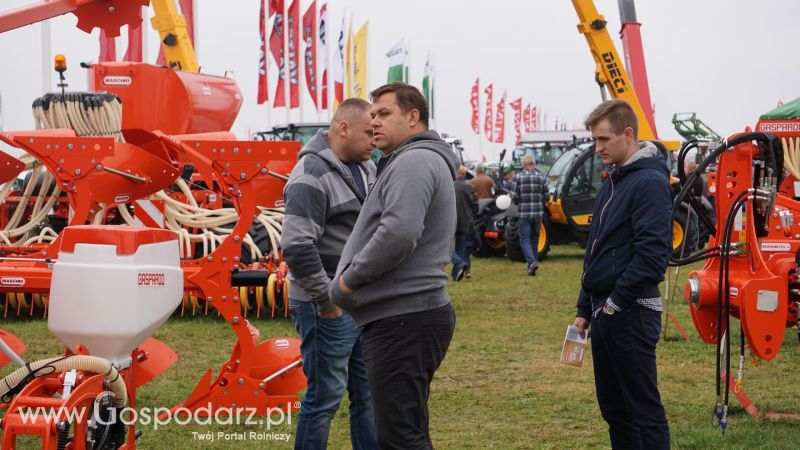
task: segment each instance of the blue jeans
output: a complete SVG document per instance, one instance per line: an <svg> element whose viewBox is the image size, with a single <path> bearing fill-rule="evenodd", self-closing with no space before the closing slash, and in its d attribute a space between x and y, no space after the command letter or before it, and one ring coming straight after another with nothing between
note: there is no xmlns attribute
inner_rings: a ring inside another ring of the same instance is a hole
<svg viewBox="0 0 800 450"><path fill-rule="evenodd" d="M520 245L527 263L529 267L537 263L538 259L538 251L539 233L542 220L541 218L529 218L527 219L519 218L519 233Z"/></svg>
<svg viewBox="0 0 800 450"><path fill-rule="evenodd" d="M453 267L453 273L455 274L456 269L458 266L463 264L466 271L470 271L470 253L472 245L472 238L471 234L457 233L455 235L455 245L451 260Z"/></svg>
<svg viewBox="0 0 800 450"><path fill-rule="evenodd" d="M378 449L371 396L360 341L361 332L349 314L345 312L337 319L323 319L316 314L316 305L310 302L290 300L290 309L295 326L302 340L301 351L304 372L307 378L307 390L302 402L295 438L295 450L326 449L331 421L337 412L345 390L349 392L350 406L350 430L352 449L357 450Z"/></svg>

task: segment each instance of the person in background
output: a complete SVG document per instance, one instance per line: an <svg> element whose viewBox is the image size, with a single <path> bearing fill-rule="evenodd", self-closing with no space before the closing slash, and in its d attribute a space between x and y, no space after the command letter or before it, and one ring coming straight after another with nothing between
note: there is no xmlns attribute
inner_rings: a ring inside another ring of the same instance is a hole
<svg viewBox="0 0 800 450"><path fill-rule="evenodd" d="M509 192L514 192L515 183L515 179L517 172L513 169L509 169L509 171L504 174L503 179L501 184L503 189L507 190Z"/></svg>
<svg viewBox="0 0 800 450"><path fill-rule="evenodd" d="M295 450L326 449L331 422L337 411L345 390L349 391L351 444L354 449L378 449L371 397L360 339L361 332L350 315L332 303L328 294L328 285L335 272L343 247L357 219L369 187L375 178L375 167L370 160L372 133L369 114L370 103L359 99L346 99L339 107L332 118L329 131L321 130L303 147L284 191L285 207L281 247L288 266L290 283L289 306L293 321L300 336L304 373L307 379L307 390L302 402L295 438Z"/></svg>
<svg viewBox="0 0 800 450"><path fill-rule="evenodd" d="M474 188L479 199L489 199L494 198L494 193L496 186L495 182L491 177L487 175L486 167L482 165L478 165L475 170L475 175L469 182Z"/></svg>
<svg viewBox="0 0 800 450"><path fill-rule="evenodd" d="M465 277L471 276L470 252L471 252L474 232L474 217L478 212L478 199L474 188L470 183L465 180L466 170L465 166L460 166L457 172L457 178L455 182L457 222L455 236L455 244L451 260L452 264L452 271L451 276L454 281L460 281Z"/></svg>
<svg viewBox="0 0 800 450"><path fill-rule="evenodd" d="M519 235L520 245L527 263L527 271L530 276L535 276L538 270L538 253L539 233L544 215L544 200L548 194L545 177L536 168L533 154L526 154L522 159L523 170L516 176L513 200L518 205Z"/></svg>

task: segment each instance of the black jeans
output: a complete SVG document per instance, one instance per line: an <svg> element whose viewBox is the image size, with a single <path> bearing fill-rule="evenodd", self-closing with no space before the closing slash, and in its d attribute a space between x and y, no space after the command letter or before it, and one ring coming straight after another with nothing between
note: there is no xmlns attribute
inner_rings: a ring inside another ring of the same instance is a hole
<svg viewBox="0 0 800 450"><path fill-rule="evenodd" d="M384 450L393 449L433 449L429 433L429 417L427 405L432 377L444 358L452 338L455 325L455 313L449 304L436 309L386 318L368 324L362 329L361 342L372 396L376 430L379 447Z"/></svg>
<svg viewBox="0 0 800 450"><path fill-rule="evenodd" d="M635 304L628 309L611 315L600 313L592 322L592 351L597 398L603 419L608 423L611 443L614 449L644 449L651 450L670 448L669 429L657 385L656 355L655 351L661 328L661 313Z"/></svg>

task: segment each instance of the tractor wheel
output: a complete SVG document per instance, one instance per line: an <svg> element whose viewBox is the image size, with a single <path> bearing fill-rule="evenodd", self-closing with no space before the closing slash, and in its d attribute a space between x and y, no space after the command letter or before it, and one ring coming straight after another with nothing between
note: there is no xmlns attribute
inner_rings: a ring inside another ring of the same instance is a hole
<svg viewBox="0 0 800 450"><path fill-rule="evenodd" d="M544 217L539 231L538 250L538 261L543 261L547 256L549 252L550 248L550 226L547 217Z"/></svg>
<svg viewBox="0 0 800 450"><path fill-rule="evenodd" d="M519 238L519 220L515 217L513 218L509 218L505 228L506 253L509 259L516 262L525 262L525 257L522 250Z"/></svg>
<svg viewBox="0 0 800 450"><path fill-rule="evenodd" d="M693 223L688 223L687 209L682 205L673 218L673 240L672 244L673 252L673 257L679 258L688 256L697 250L699 235L698 224L694 220Z"/></svg>
<svg viewBox="0 0 800 450"><path fill-rule="evenodd" d="M505 230L506 244L506 253L511 261L524 262L525 258L519 240L519 224L518 219L514 218L509 220ZM545 259L550 249L549 230L549 226L546 220L540 225L538 244L538 260L541 261Z"/></svg>
<svg viewBox="0 0 800 450"><path fill-rule="evenodd" d="M263 255L267 255L272 250L268 232L260 222L255 221L251 226L248 232L253 241ZM241 261L243 265L249 265L254 262L251 255L250 246L246 244L242 244Z"/></svg>

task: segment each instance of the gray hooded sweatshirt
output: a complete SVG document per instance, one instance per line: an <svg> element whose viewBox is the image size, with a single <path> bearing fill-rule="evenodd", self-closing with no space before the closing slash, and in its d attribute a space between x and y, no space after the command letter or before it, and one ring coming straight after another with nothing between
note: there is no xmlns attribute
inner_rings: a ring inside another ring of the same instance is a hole
<svg viewBox="0 0 800 450"><path fill-rule="evenodd" d="M365 197L357 189L351 172L329 147L326 130L321 130L308 141L299 154L299 162L294 168L284 189L285 214L282 226L281 248L289 269L290 288L289 297L295 300L316 302L319 312L326 312L335 309L328 296L328 284L336 269L342 250L355 223ZM359 164L365 187L373 183L375 178L375 166L370 160Z"/></svg>
<svg viewBox="0 0 800 450"><path fill-rule="evenodd" d="M383 318L433 309L446 305L451 301L446 289L448 278L443 269L450 259L451 241L455 233L456 216L454 181L458 164L456 156L435 131L426 131L412 137L379 163L378 177L364 204L359 217L343 251L335 276L330 285L330 297L333 303L350 313L359 327ZM339 287L338 279L339 275L354 292L345 295Z"/></svg>

